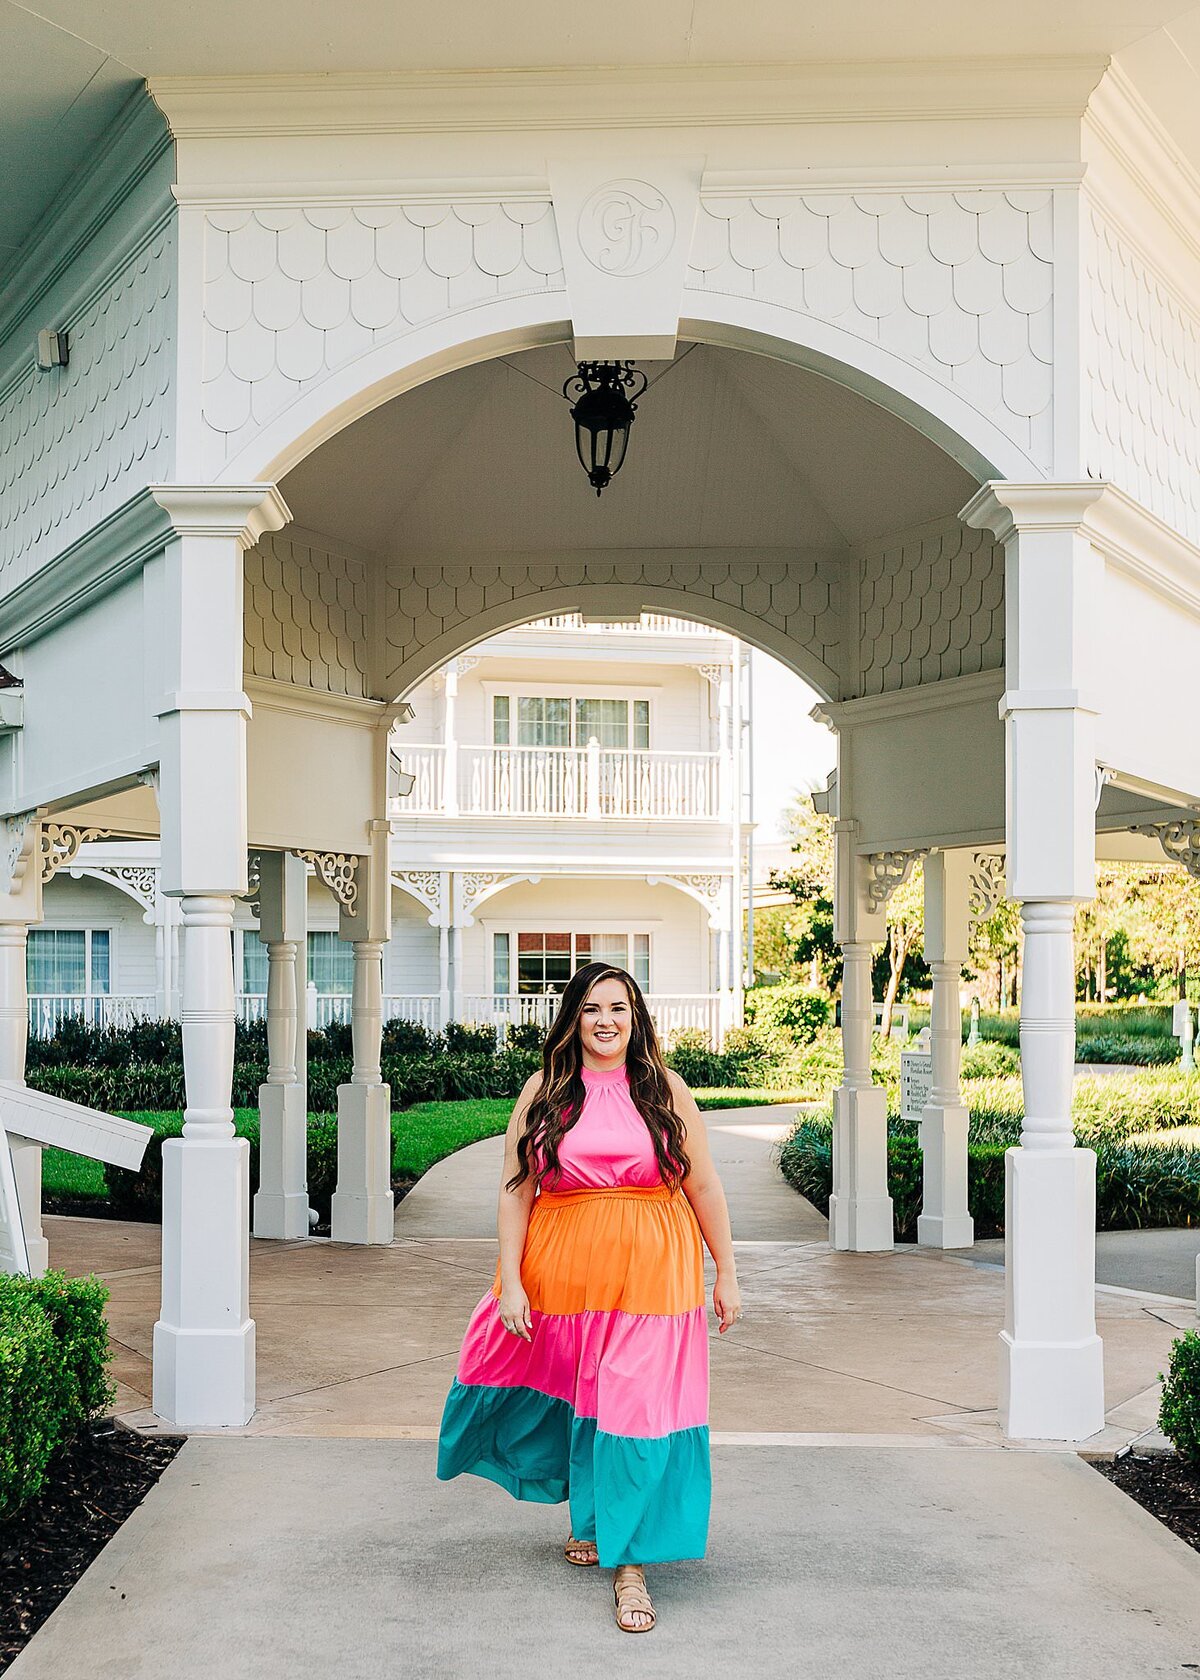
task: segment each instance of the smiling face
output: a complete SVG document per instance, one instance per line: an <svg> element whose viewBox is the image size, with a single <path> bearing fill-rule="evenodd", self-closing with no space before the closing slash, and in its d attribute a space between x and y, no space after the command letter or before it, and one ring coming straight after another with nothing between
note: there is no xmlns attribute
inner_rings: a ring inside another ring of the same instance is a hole
<svg viewBox="0 0 1200 1680"><path fill-rule="evenodd" d="M579 1017L579 1032L584 1066L597 1069L623 1065L631 1033L632 1011L629 995L623 983L613 978L599 980L590 990Z"/></svg>

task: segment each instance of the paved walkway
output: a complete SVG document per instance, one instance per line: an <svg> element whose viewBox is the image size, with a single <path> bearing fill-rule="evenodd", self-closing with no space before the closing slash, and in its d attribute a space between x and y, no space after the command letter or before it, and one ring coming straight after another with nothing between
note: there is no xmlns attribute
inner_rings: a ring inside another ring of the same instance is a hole
<svg viewBox="0 0 1200 1680"><path fill-rule="evenodd" d="M909 1245L883 1255L832 1254L823 1217L782 1182L770 1153L794 1111L756 1109L709 1112L706 1122L730 1205L746 1316L736 1331L718 1337L711 1318L712 1428L721 1435L957 1441L1002 1445L994 1413L997 1333L1003 1319L1003 1273ZM320 1240L252 1243L251 1309L257 1325L259 1408L246 1434L433 1438L466 1320L492 1279L497 1251L494 1233L501 1141L492 1138L441 1162L398 1206L396 1243L366 1250ZM98 1270L109 1281L119 1413L140 1427L157 1426L149 1407L152 1328L159 1304L158 1229L142 1225L60 1218L46 1220L53 1262L73 1271ZM1187 1305L1101 1292L1097 1310L1105 1342L1109 1429L1097 1446L1120 1445L1156 1421L1157 1379L1178 1329L1195 1322Z"/></svg>
<svg viewBox="0 0 1200 1680"><path fill-rule="evenodd" d="M564 1508L519 1505L494 1485L469 1477L438 1484L431 1442L194 1439L8 1673L17 1680L329 1680L540 1680L554 1674L589 1680L714 1674L740 1680L1136 1680L1183 1675L1200 1660L1200 1559L1075 1456L941 1451L926 1444L831 1449L715 1445L713 1519L707 1558L648 1569L660 1625L635 1641L613 1625L609 1570L572 1568L562 1557Z"/></svg>
<svg viewBox="0 0 1200 1680"><path fill-rule="evenodd" d="M706 1117L733 1214L746 1314L738 1332L711 1339L714 1508L707 1559L650 1568L660 1627L637 1643L612 1625L610 1572L574 1569L561 1558L565 1508L522 1505L478 1478L436 1482L434 1437L465 1319L492 1278L498 1146L493 1139L446 1162L400 1205L392 1247L362 1250L320 1241L253 1244L251 1305L258 1329L260 1410L246 1430L194 1434L160 1483L10 1670L13 1679L230 1680L525 1680L558 1671L585 1680L714 1672L763 1680L1140 1680L1200 1665L1200 1560L1068 1449L1002 1444L992 1407L1004 1277L992 1267L909 1247L881 1256L831 1254L821 1218L778 1180L769 1149L790 1116L756 1109ZM156 1227L48 1218L53 1262L107 1277L123 1414L149 1428L149 1350L159 1291ZM1191 1308L1154 1297L1099 1292L1110 1422L1094 1447L1118 1445L1154 1421L1156 1373Z"/></svg>

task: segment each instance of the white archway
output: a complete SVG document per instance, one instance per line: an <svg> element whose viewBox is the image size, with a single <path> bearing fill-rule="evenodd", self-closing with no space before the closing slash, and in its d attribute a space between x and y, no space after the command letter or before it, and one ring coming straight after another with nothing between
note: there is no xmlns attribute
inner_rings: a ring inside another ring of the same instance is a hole
<svg viewBox="0 0 1200 1680"><path fill-rule="evenodd" d="M717 293L683 292L679 338L766 354L814 371L865 396L913 426L983 482L991 477L1033 481L1045 477L1044 469L990 419L929 373L878 345L778 303ZM564 294L555 290L474 306L381 344L310 386L223 465L214 481L226 485L278 480L326 440L363 415L418 385L478 362L572 339L572 327L563 314Z"/></svg>

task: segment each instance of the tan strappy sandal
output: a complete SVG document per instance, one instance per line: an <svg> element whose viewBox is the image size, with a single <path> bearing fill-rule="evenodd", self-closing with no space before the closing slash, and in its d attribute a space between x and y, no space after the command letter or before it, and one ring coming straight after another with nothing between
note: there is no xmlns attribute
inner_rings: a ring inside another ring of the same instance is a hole
<svg viewBox="0 0 1200 1680"><path fill-rule="evenodd" d="M578 1566L598 1565L598 1555L595 1541L585 1540L578 1540L570 1535L564 1547L564 1554L569 1562ZM579 1557L571 1554L585 1548L590 1548L591 1555Z"/></svg>
<svg viewBox="0 0 1200 1680"><path fill-rule="evenodd" d="M623 1631L636 1633L652 1630L656 1621L656 1615L642 1575L626 1575L622 1580L619 1575L622 1569L633 1569L639 1566L626 1565L618 1567L617 1576L614 1580L614 1595L617 1625ZM621 1620L622 1614L632 1611L644 1612L651 1619L640 1625L629 1625Z"/></svg>

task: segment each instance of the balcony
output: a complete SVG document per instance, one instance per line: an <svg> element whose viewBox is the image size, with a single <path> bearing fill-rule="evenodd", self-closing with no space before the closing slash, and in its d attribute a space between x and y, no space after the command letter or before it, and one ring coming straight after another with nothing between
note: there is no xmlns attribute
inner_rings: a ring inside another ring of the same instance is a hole
<svg viewBox="0 0 1200 1680"><path fill-rule="evenodd" d="M693 635L729 641L726 634L698 622L647 612L641 615L640 621L585 622L579 613L552 616L530 621L520 627L522 631L537 630L617 634L644 633L663 635Z"/></svg>
<svg viewBox="0 0 1200 1680"><path fill-rule="evenodd" d="M44 1038L53 1036L65 1021L76 1020L92 1028L126 1028L138 1019L153 1019L161 1013L156 995L96 994L31 994L28 999L29 1032L31 1037Z"/></svg>
<svg viewBox="0 0 1200 1680"><path fill-rule="evenodd" d="M31 1037L51 1037L66 1020L78 1020L97 1028L126 1028L137 1020L161 1017L160 999L153 995L115 994L32 995L29 999L29 1028ZM557 995L468 994L461 999L456 1017L463 1022L496 1025L500 1043L504 1041L509 1025L533 1021L548 1028L560 1002ZM681 1029L699 1029L708 1035L710 1043L717 1044L721 1033L720 1000L717 994L666 995L646 993L646 1001L660 1037L666 1043ZM433 1034L442 1028L443 1001L439 993L383 996L384 1021L397 1019L417 1022ZM317 1031L335 1022L351 1022L350 994L319 994L310 986L308 994L308 1027ZM266 1018L266 996L242 993L236 999L237 1020L249 1025Z"/></svg>
<svg viewBox="0 0 1200 1680"><path fill-rule="evenodd" d="M726 815L727 798L722 783L722 755L710 752L667 752L602 748L593 743L583 747L466 746L424 745L400 743L401 767L415 778L412 793L394 804L396 815L555 817L597 820L672 818L717 821Z"/></svg>

